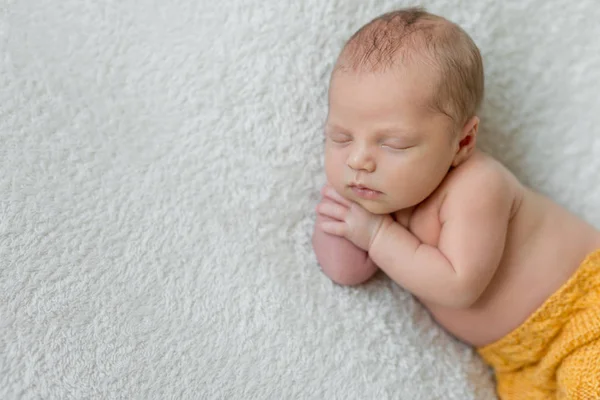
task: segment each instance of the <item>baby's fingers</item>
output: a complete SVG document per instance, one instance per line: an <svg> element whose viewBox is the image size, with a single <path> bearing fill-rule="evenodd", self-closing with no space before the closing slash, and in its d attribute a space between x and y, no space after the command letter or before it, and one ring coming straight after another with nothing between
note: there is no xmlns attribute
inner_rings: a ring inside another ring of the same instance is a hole
<svg viewBox="0 0 600 400"><path fill-rule="evenodd" d="M319 214L343 221L346 217L348 212L348 208L338 204L331 201L323 202L317 205L316 209Z"/></svg>
<svg viewBox="0 0 600 400"><path fill-rule="evenodd" d="M326 233L337 236L344 237L346 233L347 228L345 222L331 221L323 221L320 225L321 229Z"/></svg>

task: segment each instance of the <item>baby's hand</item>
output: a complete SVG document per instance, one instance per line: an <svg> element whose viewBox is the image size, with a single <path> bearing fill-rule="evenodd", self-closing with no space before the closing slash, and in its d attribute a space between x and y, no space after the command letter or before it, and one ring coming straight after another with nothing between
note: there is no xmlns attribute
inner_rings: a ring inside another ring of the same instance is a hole
<svg viewBox="0 0 600 400"><path fill-rule="evenodd" d="M331 218L332 220L322 222L320 227L326 233L347 238L358 247L368 252L374 239L386 218L391 219L390 215L381 215L373 214L366 210L358 204L350 201L338 194L332 186L326 185L322 190L323 199L317 206L317 212L324 216Z"/></svg>

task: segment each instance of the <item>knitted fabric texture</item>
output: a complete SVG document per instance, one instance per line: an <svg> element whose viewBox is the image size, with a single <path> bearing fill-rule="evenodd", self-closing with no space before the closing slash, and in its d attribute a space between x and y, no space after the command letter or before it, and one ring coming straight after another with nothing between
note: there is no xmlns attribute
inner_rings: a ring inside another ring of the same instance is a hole
<svg viewBox="0 0 600 400"><path fill-rule="evenodd" d="M574 275L520 326L503 338L491 344L478 349L479 353L487 363L493 367L496 375L497 389L500 399L580 399L584 400L600 399L600 307L600 249L587 256Z"/></svg>

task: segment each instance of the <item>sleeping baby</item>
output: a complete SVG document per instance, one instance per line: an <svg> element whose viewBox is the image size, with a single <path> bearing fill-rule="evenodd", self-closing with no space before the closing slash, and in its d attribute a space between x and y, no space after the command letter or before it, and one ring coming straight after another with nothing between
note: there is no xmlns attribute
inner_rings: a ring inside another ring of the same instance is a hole
<svg viewBox="0 0 600 400"><path fill-rule="evenodd" d="M318 208L312 245L323 272L338 284L355 285L366 281L379 269L421 301L438 323L459 339L476 347L483 359L494 369L500 399L600 399L600 231L549 199L524 186L506 168L476 146L479 125L478 110L484 94L484 75L481 54L472 39L457 24L414 7L384 14L361 28L347 41L332 72L329 90L329 107L325 130L325 170L327 179Z"/></svg>

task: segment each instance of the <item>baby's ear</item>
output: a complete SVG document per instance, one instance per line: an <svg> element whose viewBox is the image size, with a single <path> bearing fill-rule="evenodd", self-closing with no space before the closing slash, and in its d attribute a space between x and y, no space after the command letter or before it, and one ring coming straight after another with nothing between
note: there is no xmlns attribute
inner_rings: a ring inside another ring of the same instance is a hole
<svg viewBox="0 0 600 400"><path fill-rule="evenodd" d="M458 138L456 153L452 163L453 168L457 166L467 159L475 149L480 119L476 116L471 117L463 127Z"/></svg>

